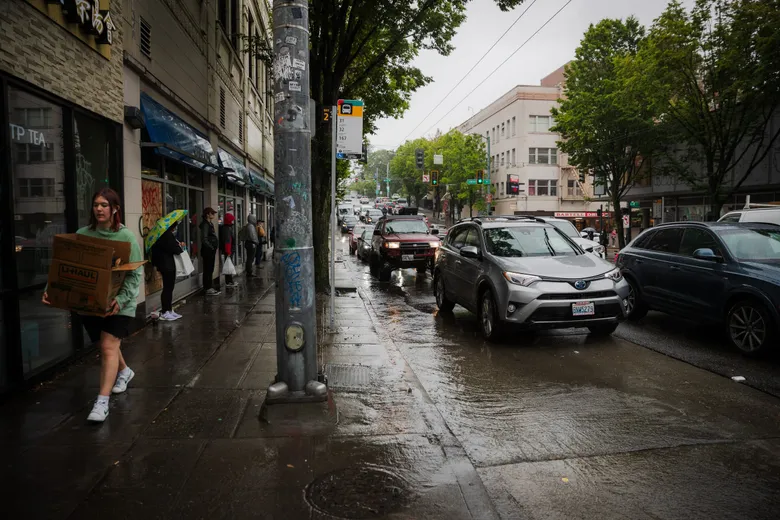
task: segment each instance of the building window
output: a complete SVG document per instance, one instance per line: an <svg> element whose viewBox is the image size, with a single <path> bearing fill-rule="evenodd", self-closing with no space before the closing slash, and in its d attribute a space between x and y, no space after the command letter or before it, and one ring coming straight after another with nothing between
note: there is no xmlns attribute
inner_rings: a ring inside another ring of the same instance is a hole
<svg viewBox="0 0 780 520"><path fill-rule="evenodd" d="M231 39L234 49L239 49L239 37L241 30L240 21L240 17L239 0L231 0L231 24L230 31Z"/></svg>
<svg viewBox="0 0 780 520"><path fill-rule="evenodd" d="M506 183L502 182L500 184L500 194L503 195L504 195L505 191L505 184Z"/></svg>
<svg viewBox="0 0 780 520"><path fill-rule="evenodd" d="M503 122L501 125L501 136L504 137L505 135L505 126Z"/></svg>
<svg viewBox="0 0 780 520"><path fill-rule="evenodd" d="M516 117L512 117L512 134L513 136L516 135Z"/></svg>
<svg viewBox="0 0 780 520"><path fill-rule="evenodd" d="M218 0L218 21L222 26L226 33L228 31L228 0Z"/></svg>
<svg viewBox="0 0 780 520"><path fill-rule="evenodd" d="M219 100L220 108L220 125L224 130L226 127L226 96L224 88L220 86L220 102Z"/></svg>
<svg viewBox="0 0 780 520"><path fill-rule="evenodd" d="M584 196L580 184L575 180L567 180L567 196L574 198L574 197L578 198Z"/></svg>
<svg viewBox="0 0 780 520"><path fill-rule="evenodd" d="M242 144L244 143L244 121L243 112L239 111L238 118L239 131L238 129L239 142Z"/></svg>
<svg viewBox="0 0 780 520"><path fill-rule="evenodd" d="M19 192L18 196L21 198L29 198L42 197L55 198L55 183L53 178L28 178L26 179L19 179Z"/></svg>
<svg viewBox="0 0 780 520"><path fill-rule="evenodd" d="M249 38L248 41L248 76L251 82L256 85L255 69L256 67L256 58L254 52L255 42L251 41L254 34L254 21L251 13L248 13L248 19L247 34Z"/></svg>
<svg viewBox="0 0 780 520"><path fill-rule="evenodd" d="M557 182L554 180L528 180L528 196L557 196Z"/></svg>
<svg viewBox="0 0 780 520"><path fill-rule="evenodd" d="M502 151L500 161L500 165L503 166L505 165L504 158L504 154Z"/></svg>
<svg viewBox="0 0 780 520"><path fill-rule="evenodd" d="M50 162L55 161L53 143L44 143L37 145L25 143L14 143L14 159L16 164L32 164L39 163Z"/></svg>
<svg viewBox="0 0 780 520"><path fill-rule="evenodd" d="M515 167L516 165L516 149L513 148L512 151L512 166Z"/></svg>
<svg viewBox="0 0 780 520"><path fill-rule="evenodd" d="M529 164L543 164L556 165L558 161L557 154L557 148L529 148Z"/></svg>
<svg viewBox="0 0 780 520"><path fill-rule="evenodd" d="M530 132L549 132L549 130L554 124L552 116L546 115L544 116L534 115L529 116L530 124Z"/></svg>
<svg viewBox="0 0 780 520"><path fill-rule="evenodd" d="M140 17L140 50L143 55L149 59L151 59L151 27L149 23L142 17Z"/></svg>
<svg viewBox="0 0 780 520"><path fill-rule="evenodd" d="M486 131L486 138L489 142L490 140L490 131Z"/></svg>

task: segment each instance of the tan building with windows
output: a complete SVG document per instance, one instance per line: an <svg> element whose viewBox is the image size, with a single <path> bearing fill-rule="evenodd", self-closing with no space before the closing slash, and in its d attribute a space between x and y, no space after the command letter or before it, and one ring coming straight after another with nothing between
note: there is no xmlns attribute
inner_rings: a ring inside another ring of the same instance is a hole
<svg viewBox="0 0 780 520"><path fill-rule="evenodd" d="M225 214L232 213L236 220L234 231L236 236L250 213L267 222L273 222L273 170L272 99L269 93L269 68L262 51L270 46L271 29L270 6L266 0L217 0L208 2L164 0L126 0L128 5L123 22L126 35L124 57L124 112L140 115L141 123L127 117L124 127L124 163L128 220L142 236L160 217L175 209L188 209L189 225L179 225L179 239L187 243L196 268L195 275L177 282L174 300L200 289L202 269L197 254L200 244L198 226L204 207L218 209L220 224ZM161 278L149 265L146 269L145 310L148 314L158 308ZM244 247L238 241L233 260L240 272L246 262Z"/></svg>
<svg viewBox="0 0 780 520"><path fill-rule="evenodd" d="M560 83L554 83L554 78L549 77L542 80L542 84L551 86L517 86L460 125L457 129L464 133L481 135L490 142L491 170L490 181L494 189L494 214L527 214L552 216L556 214L580 224L585 224L590 212L595 212L595 207L587 202L587 198L593 196L591 185L580 183L578 172L568 165L565 154L559 152L557 145L560 136L549 129L555 124L549 110L555 106L562 92ZM560 69L550 76L563 77Z"/></svg>

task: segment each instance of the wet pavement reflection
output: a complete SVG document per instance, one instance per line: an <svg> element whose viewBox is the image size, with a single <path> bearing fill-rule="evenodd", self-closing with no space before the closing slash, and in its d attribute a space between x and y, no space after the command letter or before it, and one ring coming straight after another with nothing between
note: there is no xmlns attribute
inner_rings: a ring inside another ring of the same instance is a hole
<svg viewBox="0 0 780 520"><path fill-rule="evenodd" d="M367 266L354 257L346 260L359 282L359 290L381 327L380 338L395 345L480 474L502 518L678 518L683 516L773 518L780 514L780 401L772 396L622 339L636 337L636 325L623 324L611 338L589 338L587 329L511 333L499 344L486 343L480 336L475 316L457 305L452 314L439 313L433 296L431 276L408 270L394 272L389 283L380 283L369 275ZM770 359L761 368L770 384L778 385L778 370ZM643 344L666 339L654 329L642 332ZM737 458L740 462L735 469L739 480L727 474ZM676 337L669 344L685 343L685 338Z"/></svg>

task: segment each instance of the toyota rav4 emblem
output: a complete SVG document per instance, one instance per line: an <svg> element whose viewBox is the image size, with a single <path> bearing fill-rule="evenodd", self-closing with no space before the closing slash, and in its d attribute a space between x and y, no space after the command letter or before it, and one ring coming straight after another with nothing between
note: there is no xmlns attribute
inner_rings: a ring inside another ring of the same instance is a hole
<svg viewBox="0 0 780 520"><path fill-rule="evenodd" d="M583 290L588 286L587 282L582 280L579 280L574 282L574 288L578 290Z"/></svg>

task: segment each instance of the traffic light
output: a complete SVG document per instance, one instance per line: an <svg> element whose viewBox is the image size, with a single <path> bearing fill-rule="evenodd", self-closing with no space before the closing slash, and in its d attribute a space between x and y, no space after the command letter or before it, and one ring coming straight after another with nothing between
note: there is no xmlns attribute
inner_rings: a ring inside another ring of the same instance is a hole
<svg viewBox="0 0 780 520"><path fill-rule="evenodd" d="M368 162L368 144L364 142L362 145L362 156L360 160L359 158L359 163L367 164Z"/></svg>
<svg viewBox="0 0 780 520"><path fill-rule="evenodd" d="M484 170L480 169L481 170L477 170L477 184L483 184L484 180Z"/></svg>
<svg viewBox="0 0 780 520"><path fill-rule="evenodd" d="M602 215L603 213L601 208L599 208L596 210L597 216L598 218L602 217Z"/></svg>
<svg viewBox="0 0 780 520"><path fill-rule="evenodd" d="M416 166L419 169L424 169L424 150L419 148L415 150Z"/></svg>
<svg viewBox="0 0 780 520"><path fill-rule="evenodd" d="M439 171L435 170L431 170L431 184L434 186L438 185L439 177L438 179Z"/></svg>
<svg viewBox="0 0 780 520"><path fill-rule="evenodd" d="M581 170L577 173L579 173L579 182L580 184L584 184L585 182L585 172Z"/></svg>

